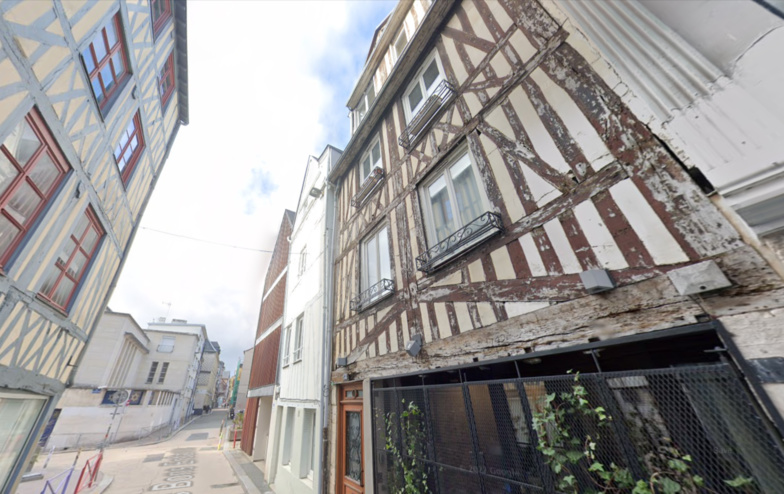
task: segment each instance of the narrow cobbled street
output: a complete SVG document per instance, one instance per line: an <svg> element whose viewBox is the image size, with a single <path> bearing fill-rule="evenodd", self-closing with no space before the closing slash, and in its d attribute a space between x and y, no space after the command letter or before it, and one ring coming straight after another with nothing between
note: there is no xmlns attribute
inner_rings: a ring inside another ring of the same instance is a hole
<svg viewBox="0 0 784 494"><path fill-rule="evenodd" d="M244 490L227 457L233 455L232 442L227 426L223 430L225 440L223 448L218 449L222 421L227 418L227 410L216 410L209 414L200 416L168 439L153 443L144 440L136 442L116 444L105 450L96 485L81 492L103 492L109 494L125 494L151 492L162 492L184 494L212 493L225 494L245 494ZM44 482L58 473L68 469L73 463L76 452L66 452L53 455L44 473L44 480L22 483L16 494L29 494L41 492ZM77 483L80 471L86 460L96 455L99 451L82 451L67 491L72 494ZM42 454L33 471L40 471L46 457Z"/></svg>
<svg viewBox="0 0 784 494"><path fill-rule="evenodd" d="M222 451L218 450L221 422L228 416L223 410L199 417L168 440L155 444L143 446L114 447L106 451L102 469L105 475L112 476L114 480L105 492L118 494L162 491L200 493L218 491L222 494L240 494L244 492Z"/></svg>

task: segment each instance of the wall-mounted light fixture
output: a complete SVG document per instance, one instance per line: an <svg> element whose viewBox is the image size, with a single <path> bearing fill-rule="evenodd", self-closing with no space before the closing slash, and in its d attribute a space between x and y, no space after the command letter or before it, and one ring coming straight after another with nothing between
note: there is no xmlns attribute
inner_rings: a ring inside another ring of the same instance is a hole
<svg viewBox="0 0 784 494"><path fill-rule="evenodd" d="M322 193L322 189L314 187L312 187L309 192L309 194L311 197L318 198L320 197Z"/></svg>
<svg viewBox="0 0 784 494"><path fill-rule="evenodd" d="M600 293L615 288L615 284L611 278L608 271L604 269L595 269L591 270L587 270L580 273L580 277L583 284L586 289L587 293L592 294Z"/></svg>
<svg viewBox="0 0 784 494"><path fill-rule="evenodd" d="M422 344L422 336L419 334L414 334L411 340L407 343L405 348L407 353L412 357L416 357L421 350Z"/></svg>

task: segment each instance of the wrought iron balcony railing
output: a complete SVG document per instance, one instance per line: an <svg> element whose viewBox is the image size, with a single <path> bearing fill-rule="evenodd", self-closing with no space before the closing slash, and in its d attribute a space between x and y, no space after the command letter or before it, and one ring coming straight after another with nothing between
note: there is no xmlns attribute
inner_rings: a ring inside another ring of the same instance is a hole
<svg viewBox="0 0 784 494"><path fill-rule="evenodd" d="M446 107L454 98L456 94L454 87L449 81L443 80L437 86L432 95L430 95L420 110L412 119L403 131L399 138L399 144L407 150L414 146L417 141L426 130L439 113L441 109Z"/></svg>
<svg viewBox="0 0 784 494"><path fill-rule="evenodd" d="M480 240L487 238L504 230L500 215L492 212L486 212L429 249L423 254L416 258L417 269L428 274L434 271L440 264L458 254L478 244Z"/></svg>
<svg viewBox="0 0 784 494"><path fill-rule="evenodd" d="M373 304L393 294L395 288L393 280L387 279L383 279L362 292L350 301L350 310L357 312L361 311Z"/></svg>
<svg viewBox="0 0 784 494"><path fill-rule="evenodd" d="M374 167L371 171L360 187L356 195L352 199L350 204L354 207L360 207L380 185L384 178L384 170L379 167Z"/></svg>

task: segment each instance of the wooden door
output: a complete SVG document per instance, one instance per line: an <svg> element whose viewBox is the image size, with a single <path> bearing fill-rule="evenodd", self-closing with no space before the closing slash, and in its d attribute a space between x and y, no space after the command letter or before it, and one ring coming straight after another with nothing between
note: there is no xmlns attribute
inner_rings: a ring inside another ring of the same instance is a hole
<svg viewBox="0 0 784 494"><path fill-rule="evenodd" d="M340 391L339 411L337 493L342 494L364 494L364 467L362 382L341 386Z"/></svg>

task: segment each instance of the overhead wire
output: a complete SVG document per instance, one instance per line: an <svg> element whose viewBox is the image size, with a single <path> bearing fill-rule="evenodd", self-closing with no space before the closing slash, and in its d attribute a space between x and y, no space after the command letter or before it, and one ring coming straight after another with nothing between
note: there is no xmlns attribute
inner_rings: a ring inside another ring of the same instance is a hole
<svg viewBox="0 0 784 494"><path fill-rule="evenodd" d="M211 244L235 249L246 250L264 253L273 253L273 251L261 249L239 246L208 240L170 232L148 227L141 227L142 229L179 238L181 238L199 242Z"/></svg>

